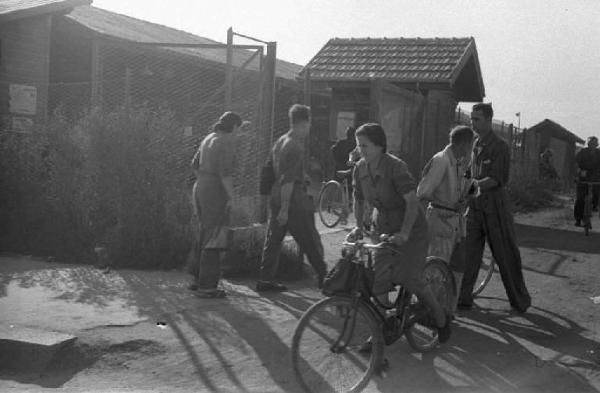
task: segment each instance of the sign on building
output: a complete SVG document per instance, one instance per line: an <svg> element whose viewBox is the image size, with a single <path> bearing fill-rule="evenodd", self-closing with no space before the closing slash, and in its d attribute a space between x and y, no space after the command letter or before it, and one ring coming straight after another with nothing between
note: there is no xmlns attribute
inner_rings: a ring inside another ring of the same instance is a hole
<svg viewBox="0 0 600 393"><path fill-rule="evenodd" d="M18 84L10 84L9 89L9 112L28 115L36 115L37 90L35 86L31 86Z"/></svg>

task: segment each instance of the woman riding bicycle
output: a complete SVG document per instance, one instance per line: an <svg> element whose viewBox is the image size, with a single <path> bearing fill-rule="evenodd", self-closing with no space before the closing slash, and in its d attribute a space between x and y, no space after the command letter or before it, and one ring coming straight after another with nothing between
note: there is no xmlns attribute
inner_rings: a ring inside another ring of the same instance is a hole
<svg viewBox="0 0 600 393"><path fill-rule="evenodd" d="M356 132L357 145L362 158L356 165L353 172L355 214L357 226L350 234L349 238L362 236L363 215L365 200L374 207L372 241L377 243L380 234L389 234L394 250L383 249L375 250L373 257L375 273L373 288L374 295L386 295L398 283L418 297L431 311L436 324L440 343L446 342L450 335L450 315L446 313L438 302L423 276L423 269L426 262L428 246L428 228L423 210L416 196L416 184L404 161L386 152L387 146L386 135L380 124L368 123L361 126Z"/></svg>

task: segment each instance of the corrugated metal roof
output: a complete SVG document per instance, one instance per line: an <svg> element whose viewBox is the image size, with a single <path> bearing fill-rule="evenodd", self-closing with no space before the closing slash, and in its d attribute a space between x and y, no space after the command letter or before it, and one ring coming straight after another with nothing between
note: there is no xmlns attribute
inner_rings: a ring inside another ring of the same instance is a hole
<svg viewBox="0 0 600 393"><path fill-rule="evenodd" d="M397 82L454 82L458 71L465 63L465 58L474 54L474 38L334 38L329 41L310 61L307 65L310 69L311 80L353 80L384 79Z"/></svg>
<svg viewBox="0 0 600 393"><path fill-rule="evenodd" d="M74 9L66 17L87 28L101 35L120 40L145 43L152 42L186 44L223 44L220 42L162 25L134 18L91 6L82 6ZM171 50L219 63L226 64L226 51L222 49L200 48L172 48ZM277 59L276 70L276 76L284 79L295 80L303 66ZM248 50L234 49L233 64L239 67L254 53ZM258 63L253 60L246 69L256 70Z"/></svg>
<svg viewBox="0 0 600 393"><path fill-rule="evenodd" d="M67 10L74 7L91 4L92 0L2 0L0 3L0 21L14 20L39 15Z"/></svg>

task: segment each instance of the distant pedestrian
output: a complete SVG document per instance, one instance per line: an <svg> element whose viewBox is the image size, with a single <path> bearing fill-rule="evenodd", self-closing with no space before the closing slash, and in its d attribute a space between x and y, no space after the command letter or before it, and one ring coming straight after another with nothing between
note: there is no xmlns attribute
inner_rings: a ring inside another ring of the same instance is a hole
<svg viewBox="0 0 600 393"><path fill-rule="evenodd" d="M307 191L307 183L308 177L306 173L304 145L311 126L310 107L296 104L289 109L290 130L276 141L271 151L275 178L275 183L272 188L270 198L270 208L271 212L263 252L260 271L260 278L256 286L256 291L283 291L288 288L275 281L283 239L289 231L307 257L317 274L317 286L321 286L326 270L322 243L314 221L314 203Z"/></svg>
<svg viewBox="0 0 600 393"><path fill-rule="evenodd" d="M479 134L474 147L471 170L475 186L478 190L470 202L467 218L467 234L466 243L467 263L461 289L458 307L462 309L470 309L473 304L473 288L482 262L483 252L486 240L489 244L494 258L496 260L511 307L524 314L531 304L531 299L524 281L520 252L516 244L513 218L509 208L505 187L509 179L510 154L508 144L492 131L493 110L491 104L480 103L473 106L471 117L473 129Z"/></svg>
<svg viewBox="0 0 600 393"><path fill-rule="evenodd" d="M417 198L428 203L426 215L430 238L428 255L439 257L448 263L454 275L457 288L461 285L466 263L466 211L472 180L465 177L470 164L470 157L473 145L474 133L470 126L457 126L452 129L449 135L450 143L441 151L435 154L425 167L419 184L417 188ZM458 296L454 299L453 306L454 312L458 300Z"/></svg>
<svg viewBox="0 0 600 393"><path fill-rule="evenodd" d="M588 192L588 186L581 182L596 182L600 181L600 151L598 148L598 141L597 137L593 136L588 138L587 143L587 147L582 149L576 154L575 159L577 167L577 176L576 201L574 207L575 226L581 226L581 221L583 217L585 198ZM600 186L592 186L592 210L597 212L600 192Z"/></svg>
<svg viewBox="0 0 600 393"><path fill-rule="evenodd" d="M553 154L550 148L546 148L540 155L539 163L539 167L540 177L543 179L548 179L552 180L558 178L557 172L553 164Z"/></svg>
<svg viewBox="0 0 600 393"><path fill-rule="evenodd" d="M347 179L347 185L348 195L351 195L352 189L352 171L353 163L349 159L351 153L356 149L355 128L351 126L348 126L345 131L346 135L346 139L339 139L331 148L331 153L334 160L334 179L340 182ZM337 171L348 171L347 175L339 175Z"/></svg>
<svg viewBox="0 0 600 393"><path fill-rule="evenodd" d="M189 268L190 272L194 277L194 281L189 288L197 291L197 296L208 298L223 297L227 294L218 287L220 276L220 252L228 248L229 219L233 198L234 148L234 139L233 134L239 131L243 121L240 116L233 112L225 112L214 125L211 133L204 138L192 161L192 167L196 175L196 181L193 187L193 205L195 214L198 220L199 237L197 241L197 249L200 255L195 255L196 260L191 261Z"/></svg>

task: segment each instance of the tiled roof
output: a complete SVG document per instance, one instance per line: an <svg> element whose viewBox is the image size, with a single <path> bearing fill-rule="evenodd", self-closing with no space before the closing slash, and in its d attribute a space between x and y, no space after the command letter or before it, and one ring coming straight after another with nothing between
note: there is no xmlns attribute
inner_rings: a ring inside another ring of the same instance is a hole
<svg viewBox="0 0 600 393"><path fill-rule="evenodd" d="M358 39L350 38L334 38L329 41L310 61L306 67L310 68L311 80L359 80L382 79L398 82L454 82L460 70L471 55L477 56L473 38L362 38Z"/></svg>
<svg viewBox="0 0 600 393"><path fill-rule="evenodd" d="M76 8L66 17L87 28L97 33L114 39L138 42L152 42L186 44L222 44L222 43L169 27L134 18L91 6L83 6ZM222 49L202 48L172 48L172 50L213 62L226 64L226 51ZM302 66L282 60L277 60L276 69L276 76L285 79L295 80ZM234 49L233 64L237 66L242 65L254 52L241 49ZM252 61L246 69L257 70L257 61Z"/></svg>
<svg viewBox="0 0 600 393"><path fill-rule="evenodd" d="M91 4L92 0L2 0L0 3L0 21L6 21L29 17L66 10L78 6Z"/></svg>
<svg viewBox="0 0 600 393"><path fill-rule="evenodd" d="M528 131L531 132L541 132L547 130L556 137L565 140L576 142L580 144L586 143L585 141L575 134L569 131L559 124L549 119L544 119L544 120L529 128Z"/></svg>

